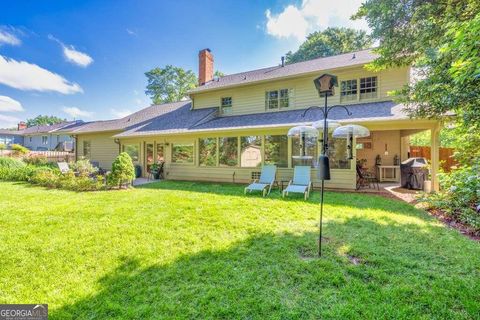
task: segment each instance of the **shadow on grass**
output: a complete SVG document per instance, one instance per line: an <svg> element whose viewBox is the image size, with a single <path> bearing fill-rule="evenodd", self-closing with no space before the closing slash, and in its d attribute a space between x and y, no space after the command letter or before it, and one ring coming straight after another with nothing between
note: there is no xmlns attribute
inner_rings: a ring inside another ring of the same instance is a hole
<svg viewBox="0 0 480 320"><path fill-rule="evenodd" d="M426 231L414 225L402 226L391 224L379 224L367 219L353 218L341 223L328 223L325 228L324 257L315 259L317 233L293 234L262 234L237 243L222 251L205 251L182 256L170 264L143 266L136 256L122 258L117 269L99 280L99 293L51 312L51 319L100 319L111 318L134 319L195 318L234 319L360 318L438 318L475 317L480 311L478 300L480 287L478 277L479 249L460 237L447 237L439 227L431 227Z"/></svg>

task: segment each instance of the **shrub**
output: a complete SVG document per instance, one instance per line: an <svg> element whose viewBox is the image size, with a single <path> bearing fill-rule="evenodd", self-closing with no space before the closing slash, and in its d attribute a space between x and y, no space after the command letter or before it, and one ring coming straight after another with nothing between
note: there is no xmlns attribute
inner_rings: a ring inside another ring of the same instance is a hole
<svg viewBox="0 0 480 320"><path fill-rule="evenodd" d="M133 163L131 157L126 152L122 152L115 160L112 165L112 172L108 175L107 179L109 186L117 186L122 187L123 185L127 185L132 182L135 177L135 171Z"/></svg>
<svg viewBox="0 0 480 320"><path fill-rule="evenodd" d="M477 207L480 203L480 165L474 165L472 166L465 166L447 173L443 173L439 174L439 180L442 191L435 194L427 195L422 200L428 204L431 208L440 209L448 215L455 219L460 221L473 227L477 233L480 233L480 213L476 212Z"/></svg>
<svg viewBox="0 0 480 320"><path fill-rule="evenodd" d="M48 161L48 159L44 156L35 156L29 155L31 156L25 157L24 156L23 161L27 164L39 167L48 167L53 168L51 169L57 168L57 164L54 162Z"/></svg>
<svg viewBox="0 0 480 320"><path fill-rule="evenodd" d="M13 152L13 155L17 156L21 156L25 155L29 153L29 149L21 145L17 144L13 144L12 143L11 148Z"/></svg>
<svg viewBox="0 0 480 320"><path fill-rule="evenodd" d="M6 148L6 145L4 143L0 143L0 151L3 150L7 149Z"/></svg>
<svg viewBox="0 0 480 320"><path fill-rule="evenodd" d="M40 168L33 173L30 179L31 183L39 185L50 188L55 188L59 186L60 175L59 172L48 168Z"/></svg>
<svg viewBox="0 0 480 320"><path fill-rule="evenodd" d="M15 168L22 168L26 166L26 164L22 161L18 159L13 158L1 157L0 158L0 168L8 168L12 169Z"/></svg>
<svg viewBox="0 0 480 320"><path fill-rule="evenodd" d="M78 175L87 176L92 175L98 171L98 168L94 167L90 162L88 159L83 159L75 162L69 163L70 167L74 172L78 172L80 174Z"/></svg>

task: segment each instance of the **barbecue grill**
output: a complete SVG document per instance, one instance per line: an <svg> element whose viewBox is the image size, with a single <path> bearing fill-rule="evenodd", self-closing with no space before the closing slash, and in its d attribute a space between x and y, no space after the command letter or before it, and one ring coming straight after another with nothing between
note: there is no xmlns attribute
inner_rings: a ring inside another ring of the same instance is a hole
<svg viewBox="0 0 480 320"><path fill-rule="evenodd" d="M424 182L427 178L429 172L427 168L427 159L419 157L414 158L410 158L402 162L400 166L401 174L401 187L412 189L423 189Z"/></svg>

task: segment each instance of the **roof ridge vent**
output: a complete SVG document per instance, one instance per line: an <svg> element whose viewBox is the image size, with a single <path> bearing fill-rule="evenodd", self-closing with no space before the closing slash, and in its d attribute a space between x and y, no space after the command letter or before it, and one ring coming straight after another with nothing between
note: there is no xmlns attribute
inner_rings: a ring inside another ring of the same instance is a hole
<svg viewBox="0 0 480 320"><path fill-rule="evenodd" d="M247 78L247 76L245 74L243 80L246 80Z"/></svg>

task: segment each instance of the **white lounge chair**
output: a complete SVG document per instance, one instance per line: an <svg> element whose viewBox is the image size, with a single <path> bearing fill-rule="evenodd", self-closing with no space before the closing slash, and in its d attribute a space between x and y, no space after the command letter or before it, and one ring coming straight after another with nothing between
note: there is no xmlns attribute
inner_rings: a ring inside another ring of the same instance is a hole
<svg viewBox="0 0 480 320"><path fill-rule="evenodd" d="M294 175L293 180L291 180L286 188L282 191L282 197L288 196L289 192L296 193L303 193L306 201L309 196L311 189L312 184L311 181L311 170L310 166L295 166L294 171Z"/></svg>
<svg viewBox="0 0 480 320"><path fill-rule="evenodd" d="M65 174L69 172L70 170L70 168L67 162L57 162L58 167L62 174Z"/></svg>
<svg viewBox="0 0 480 320"><path fill-rule="evenodd" d="M252 184L251 184L245 188L244 193L250 192L256 190L261 191L264 197L269 194L273 185L275 181L276 173L276 169L277 169L275 165L263 165L261 173L259 180L255 179Z"/></svg>

